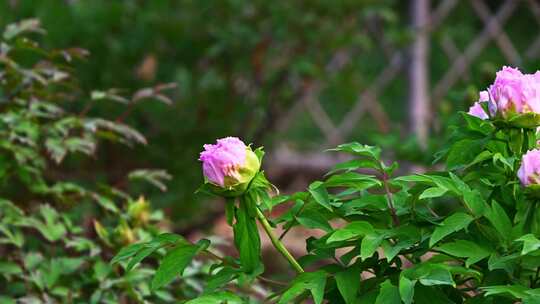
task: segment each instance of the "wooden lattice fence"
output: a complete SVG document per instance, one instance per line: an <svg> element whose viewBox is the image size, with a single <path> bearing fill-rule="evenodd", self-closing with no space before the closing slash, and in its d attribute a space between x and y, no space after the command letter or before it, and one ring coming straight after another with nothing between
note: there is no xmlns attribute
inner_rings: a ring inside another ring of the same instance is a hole
<svg viewBox="0 0 540 304"><path fill-rule="evenodd" d="M364 116L368 115L375 122L381 132L387 132L390 124L388 116L379 99L397 77L405 75L408 80L408 103L410 132L415 133L420 143L424 145L430 132L438 124L437 117L428 113L436 113L440 102L459 81L471 81L470 67L487 47L493 45L498 48L506 64L519 67L526 61L540 58L540 0L510 0L498 1L498 6L487 0L443 0L439 1L419 0L411 0L410 4L411 28L415 31L410 44L402 48L390 49L384 45L388 64L380 72L370 85L358 93L354 104L338 123L333 121L320 103L319 96L325 84L315 81L304 85L302 95L277 124L277 132L286 132L299 114L307 112L324 137L319 146L327 148L351 139L350 135ZM464 48L459 46L450 35L436 40L430 39L433 32L445 25L446 19L456 8L458 4L467 5L482 24L481 30ZM306 167L323 170L336 160L330 157L322 157L318 154L295 151L282 146L275 151L274 161L287 170L301 169ZM518 7L524 8L531 13L536 23L530 24L530 43L526 48L518 49L504 29L509 19L522 17L517 13ZM450 63L448 70L435 80L429 74L429 64L430 50L434 42L444 53ZM337 73L351 61L350 50L337 52L326 67L327 73Z"/></svg>

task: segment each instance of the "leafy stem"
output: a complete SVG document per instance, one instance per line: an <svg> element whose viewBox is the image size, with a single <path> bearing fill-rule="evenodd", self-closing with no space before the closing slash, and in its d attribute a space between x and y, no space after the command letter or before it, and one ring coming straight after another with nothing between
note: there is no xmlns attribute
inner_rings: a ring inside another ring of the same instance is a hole
<svg viewBox="0 0 540 304"><path fill-rule="evenodd" d="M290 253L283 244L274 233L270 224L263 213L262 213L258 207L255 208L257 217L271 241L273 245L295 270L298 273L303 273L304 271L303 269L293 256Z"/></svg>
<svg viewBox="0 0 540 304"><path fill-rule="evenodd" d="M306 204L303 204L300 208L293 216L293 220L289 226L285 229L279 237L280 242L293 227L294 219L296 216L301 215L299 214L303 211Z"/></svg>
<svg viewBox="0 0 540 304"><path fill-rule="evenodd" d="M232 267L235 267L231 263L224 258L214 253L207 249L203 251L208 256L213 259L218 260L224 264L224 265L228 265ZM258 275L257 278L262 281L265 282L277 285L286 286L289 284L282 282L270 279L265 277L261 275Z"/></svg>
<svg viewBox="0 0 540 304"><path fill-rule="evenodd" d="M400 221L397 215L393 198L393 194L390 190L388 183L388 179L389 177L387 173L384 169L381 169L382 176L381 181L382 181L387 198L388 206L392 219L393 225L396 227L400 225ZM384 168L384 165L381 161L381 168Z"/></svg>

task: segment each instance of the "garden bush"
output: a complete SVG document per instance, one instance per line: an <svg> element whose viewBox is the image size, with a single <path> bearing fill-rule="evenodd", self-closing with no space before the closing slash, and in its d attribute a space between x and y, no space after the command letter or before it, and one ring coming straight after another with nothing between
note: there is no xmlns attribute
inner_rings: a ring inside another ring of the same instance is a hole
<svg viewBox="0 0 540 304"><path fill-rule="evenodd" d="M42 48L37 41L44 31L37 20L27 20L7 26L0 40L0 303L156 303L173 301L175 296L170 291L173 287L176 294L194 289L186 286L176 286L151 293L148 281L154 273L153 267L144 266L125 273L109 265L110 258L123 246L155 236L164 228L155 226L163 220L163 212L151 210L149 201L140 193L130 194L130 182L147 181L163 190L169 176L164 170L138 169L126 176L123 184L111 185L91 170L86 172L75 166L86 156L91 160L101 156L98 148L116 143L129 146L146 144L143 134L116 119L111 120L90 115L94 104L111 100L129 104L146 98L163 99L162 91L171 86L165 85L143 89L134 93L132 97L126 97L113 90L86 92L79 88L77 78L73 73L73 61L84 59L87 54L85 50L76 48L53 50ZM74 112L74 104L85 103L83 111Z"/></svg>
<svg viewBox="0 0 540 304"><path fill-rule="evenodd" d="M505 67L497 75L494 84L480 94L480 98L452 129L453 133L449 147L435 155L434 161L445 165L444 170L401 176L395 174L398 163L386 164L379 148L354 142L340 145L330 153L346 153L351 157L330 171L324 180L312 182L306 191L285 195L272 195L277 192L259 168L264 155L261 147L254 150L237 138L222 138L212 145L205 145L201 158L205 180L200 190L226 198L227 221L233 228L238 257L220 256L214 253L209 241L204 238L193 244L178 235L162 234L150 241L131 245L122 249L112 261L130 268L148 257L156 257L159 264L150 286L157 292L181 276L191 260L198 256L207 256L214 260L202 294L186 303L246 303L254 300L233 292L259 279L265 280L257 221L273 243L275 248L297 274L293 281L274 282L276 290L264 302L295 303L310 298L313 303L430 303L527 303L540 303L540 214L537 207L540 196L540 153L536 128L540 125L540 74L522 74L519 70ZM280 240L287 232L300 227L325 231L324 236L306 238L306 255L295 259ZM277 205L288 204L285 212L277 217L270 217L270 213ZM285 232L279 237L272 231L280 224ZM166 251L154 255L158 248Z"/></svg>

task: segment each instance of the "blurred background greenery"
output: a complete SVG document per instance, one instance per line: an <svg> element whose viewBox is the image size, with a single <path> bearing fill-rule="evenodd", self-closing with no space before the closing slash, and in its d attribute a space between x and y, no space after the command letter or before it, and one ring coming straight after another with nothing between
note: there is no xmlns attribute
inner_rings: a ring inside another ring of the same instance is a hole
<svg viewBox="0 0 540 304"><path fill-rule="evenodd" d="M203 144L220 137L234 135L270 151L284 145L300 153L327 149L325 135L310 112L302 107L289 117L290 110L315 88L315 98L331 123L337 125L356 103L359 95L371 86L400 53L399 68L376 97L384 112L370 112L360 118L350 133L338 140L377 144L392 152L392 157L420 164L429 164L448 130L444 127L457 110L466 110L503 64L513 64L495 39L489 39L475 57L466 63L466 69L439 100L431 100L429 131L428 147L422 151L410 129L408 80L408 48L417 33L411 27L410 1L386 0L295 1L195 0L173 1L160 0L150 1L69 0L63 1L3 0L0 4L0 26L26 18L38 18L48 34L40 38L45 46L53 48L80 47L91 51L88 60L77 64L82 88L87 90L114 87L131 91L161 83L175 82L178 86L171 94L173 104L148 101L129 107L113 102L101 102L91 111L111 117L120 117L147 136L149 146L130 149L111 144L100 147L98 160L68 159L68 166L91 170L93 179L113 184L134 167L165 168L173 177L164 193L144 187L155 207L163 207L181 228L201 220L209 203L194 193L202 180L199 164L196 160ZM465 52L484 30L486 25L470 1L430 1L431 10L435 12L447 5L451 7L444 19L431 21L437 26L429 34L428 72L430 89L434 87L456 63L452 58ZM533 45L538 31L538 6L530 1L514 1L515 6L501 27L520 56L517 63L528 72L538 69L540 62ZM510 1L477 1L491 14L495 14ZM73 109L83 109L88 100L73 102ZM266 162L267 168L280 163ZM500 31L490 38L502 37Z"/></svg>

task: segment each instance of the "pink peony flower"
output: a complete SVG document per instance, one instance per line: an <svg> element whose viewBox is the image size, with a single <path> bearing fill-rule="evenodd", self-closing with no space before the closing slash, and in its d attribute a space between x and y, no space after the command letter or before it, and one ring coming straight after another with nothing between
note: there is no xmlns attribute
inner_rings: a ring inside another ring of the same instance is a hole
<svg viewBox="0 0 540 304"><path fill-rule="evenodd" d="M540 184L540 149L534 149L529 151L523 156L521 165L517 173L518 177L523 185L526 186L533 184Z"/></svg>
<svg viewBox="0 0 540 304"><path fill-rule="evenodd" d="M469 109L468 114L479 118L484 120L489 118L487 114L482 107L480 102L475 102Z"/></svg>
<svg viewBox="0 0 540 304"><path fill-rule="evenodd" d="M225 137L227 138L218 139L216 144L208 144L204 145L205 151L201 152L199 160L203 162L203 173L207 181L217 186L228 188L241 184L248 183L259 170L260 164L257 157L252 150L239 139L235 137Z"/></svg>
<svg viewBox="0 0 540 304"><path fill-rule="evenodd" d="M519 69L504 66L501 71L497 72L495 82L488 88L487 92L489 103L490 114L499 113L503 118L507 118L510 114L519 114L531 112L540 113L540 76L539 72L532 74L523 74ZM481 100L486 98L486 93L481 93Z"/></svg>

